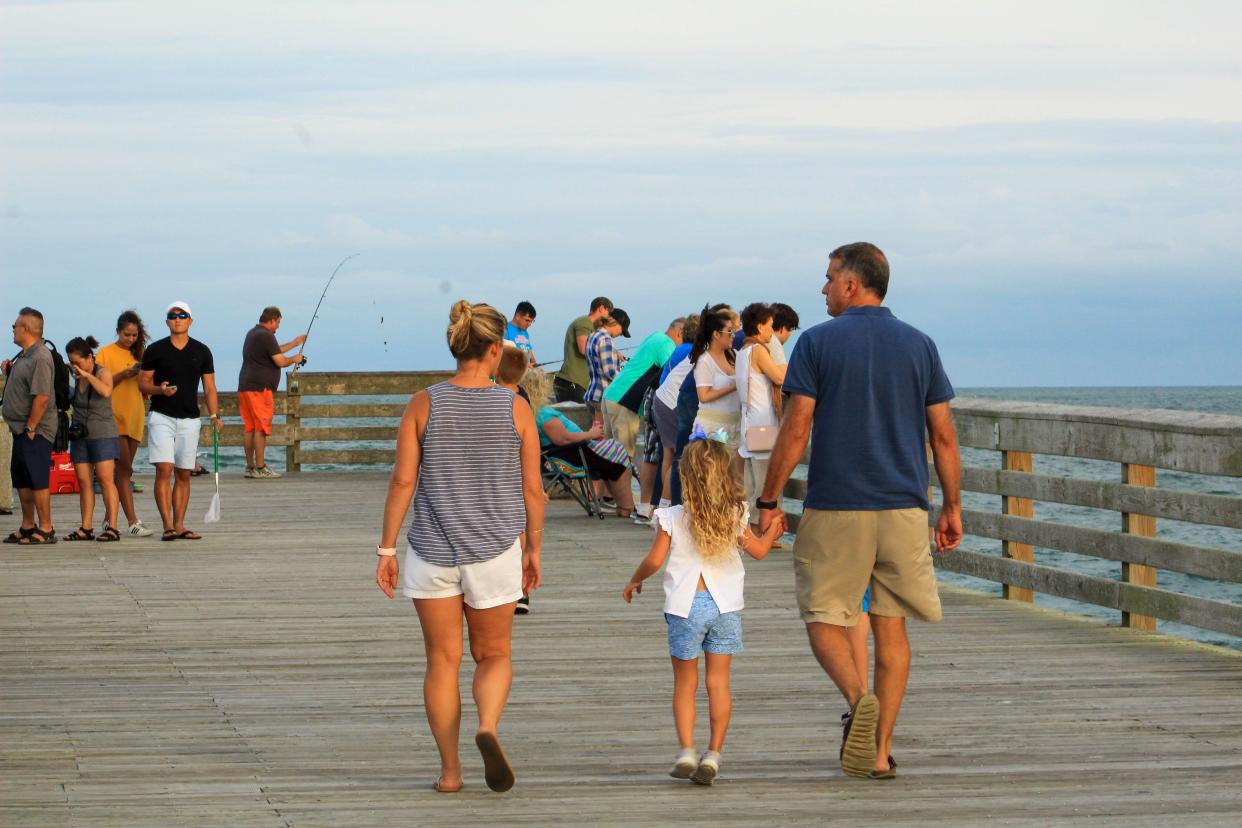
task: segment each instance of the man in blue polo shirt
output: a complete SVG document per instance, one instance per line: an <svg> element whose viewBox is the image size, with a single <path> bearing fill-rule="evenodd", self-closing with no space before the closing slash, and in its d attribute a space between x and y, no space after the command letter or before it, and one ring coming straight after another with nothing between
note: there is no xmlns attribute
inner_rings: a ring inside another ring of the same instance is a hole
<svg viewBox="0 0 1242 828"><path fill-rule="evenodd" d="M851 776L880 780L896 776L890 742L909 674L910 654L904 619L940 620L941 610L927 534L928 483L924 436L929 437L944 501L934 532L939 551L954 549L961 541L960 458L948 402L955 396L932 340L882 307L889 280L888 260L875 245L859 242L832 251L824 290L830 320L803 332L790 360L783 390L791 394L757 509L763 530L780 514L779 497L815 428L803 512L794 548L797 600L814 655L850 705L841 752L842 768ZM871 587L870 617L875 641L875 695L862 692L865 683L854 662L847 630L860 620L862 596Z"/></svg>

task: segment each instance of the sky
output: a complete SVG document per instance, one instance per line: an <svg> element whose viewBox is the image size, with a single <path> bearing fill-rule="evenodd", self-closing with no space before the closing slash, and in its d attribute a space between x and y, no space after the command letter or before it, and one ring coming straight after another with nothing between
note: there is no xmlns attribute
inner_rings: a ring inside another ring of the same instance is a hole
<svg viewBox="0 0 1242 828"><path fill-rule="evenodd" d="M539 310L531 333L539 359L559 359L565 326L600 294L629 311L636 339L710 302L784 301L799 310L804 328L827 319L820 292L830 250L843 243L870 240L888 253L893 273L886 305L934 338L957 386L1242 384L1242 5L1235 2L1012 2L734 3L98 2L0 2L0 313L38 307L54 342L89 333L107 342L120 309L136 307L161 336L163 311L175 299L192 304L195 334L214 350L220 388L235 388L243 336L266 304L283 309L282 341L304 330L336 262L356 252L329 291L308 342L309 370L413 370L451 367L443 333L453 299L489 302L507 314L524 299Z"/></svg>

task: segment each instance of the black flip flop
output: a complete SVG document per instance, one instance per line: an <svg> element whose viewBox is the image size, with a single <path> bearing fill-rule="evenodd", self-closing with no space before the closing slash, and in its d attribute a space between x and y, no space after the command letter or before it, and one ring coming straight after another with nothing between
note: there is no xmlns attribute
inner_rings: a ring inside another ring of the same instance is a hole
<svg viewBox="0 0 1242 828"><path fill-rule="evenodd" d="M888 759L889 769L886 771L877 770L873 769L868 775L868 778L876 780L887 780L896 778L897 763L893 757L889 754Z"/></svg>
<svg viewBox="0 0 1242 828"><path fill-rule="evenodd" d="M180 536L175 530L167 529L169 530L164 530L161 536L161 541L168 542L178 540Z"/></svg>
<svg viewBox="0 0 1242 828"><path fill-rule="evenodd" d="M495 734L491 733L480 733L475 738L476 744L482 756L485 767L485 781L490 790L497 792L505 792L511 789L515 782L515 775Z"/></svg>

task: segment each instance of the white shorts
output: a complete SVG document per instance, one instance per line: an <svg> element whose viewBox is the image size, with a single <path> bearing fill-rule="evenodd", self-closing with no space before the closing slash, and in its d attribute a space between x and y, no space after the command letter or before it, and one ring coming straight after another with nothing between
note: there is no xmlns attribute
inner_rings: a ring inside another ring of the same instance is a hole
<svg viewBox="0 0 1242 828"><path fill-rule="evenodd" d="M446 567L430 563L417 556L412 546L408 545L401 574L403 596L416 599L433 599L463 595L465 603L473 609L482 610L517 601L522 595L522 555L520 541L516 540L510 548L497 557L478 563Z"/></svg>
<svg viewBox="0 0 1242 828"><path fill-rule="evenodd" d="M149 462L153 464L172 463L178 469L194 469L197 464L197 454L201 424L200 418L174 418L152 411L148 415L147 434Z"/></svg>

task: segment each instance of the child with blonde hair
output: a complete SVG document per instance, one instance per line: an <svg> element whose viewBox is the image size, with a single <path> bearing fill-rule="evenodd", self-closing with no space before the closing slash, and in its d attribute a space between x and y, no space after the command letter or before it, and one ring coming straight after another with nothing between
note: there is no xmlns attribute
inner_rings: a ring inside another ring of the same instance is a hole
<svg viewBox="0 0 1242 828"><path fill-rule="evenodd" d="M728 435L721 431L708 435L696 427L680 462L684 505L657 508L651 519L658 532L650 552L638 567L621 595L627 603L642 590L643 581L668 562L663 579L668 640L674 678L673 713L680 749L669 775L710 786L718 773L732 705L729 684L731 657L742 651L741 616L745 572L740 550L757 560L763 559L784 529L783 521L775 521L761 538L750 530L748 505L731 468L733 452L726 445ZM705 653L710 730L709 749L696 758L694 734L699 653Z"/></svg>

